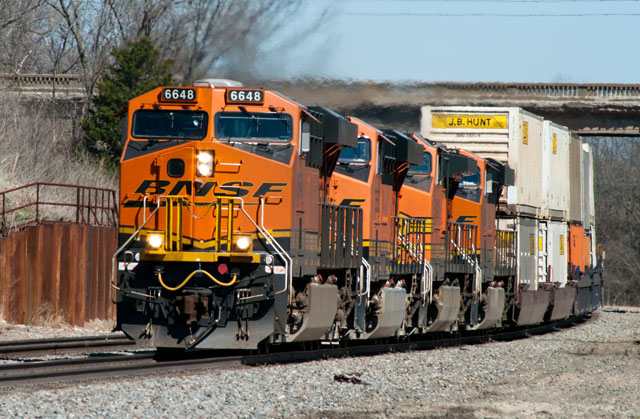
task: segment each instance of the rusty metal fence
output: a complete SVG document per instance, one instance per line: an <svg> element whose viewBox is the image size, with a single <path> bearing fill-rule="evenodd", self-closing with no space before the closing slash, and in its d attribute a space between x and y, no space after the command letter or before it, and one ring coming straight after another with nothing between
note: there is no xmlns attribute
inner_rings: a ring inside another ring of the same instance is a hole
<svg viewBox="0 0 640 419"><path fill-rule="evenodd" d="M1 205L0 224L3 235L26 227L49 221L60 222L69 222L77 224L110 227L117 227L117 203L115 191L110 189L76 185L37 182L0 192Z"/></svg>
<svg viewBox="0 0 640 419"><path fill-rule="evenodd" d="M110 283L111 257L117 246L117 204L115 191L103 188L47 183L33 183L22 187L0 192L2 203L1 221L3 234L0 238L0 318L12 323L29 324L65 323L81 327L86 321L96 319L114 319L115 309L110 300Z"/></svg>

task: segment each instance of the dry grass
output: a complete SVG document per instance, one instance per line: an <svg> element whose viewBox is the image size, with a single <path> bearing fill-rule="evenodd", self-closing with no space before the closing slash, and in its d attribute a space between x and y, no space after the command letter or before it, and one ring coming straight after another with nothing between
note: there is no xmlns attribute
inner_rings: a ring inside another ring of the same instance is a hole
<svg viewBox="0 0 640 419"><path fill-rule="evenodd" d="M0 191L34 182L44 182L70 184L117 189L118 185L117 174L107 171L102 163L86 155L78 145L80 134L80 121L77 115L77 109L62 102L41 101L26 103L20 102L8 92L0 90L3 100L0 104ZM75 190L69 189L49 188L42 191L41 200L52 200L68 202L75 202ZM16 207L34 201L36 190L23 190L12 193L8 198L7 207ZM75 210L50 207L44 209L50 219L75 219ZM26 208L11 216L10 222L17 222L35 216L35 208Z"/></svg>
<svg viewBox="0 0 640 419"><path fill-rule="evenodd" d="M26 324L54 328L71 328L71 326L65 321L63 312L56 312L50 303L42 302L31 315Z"/></svg>

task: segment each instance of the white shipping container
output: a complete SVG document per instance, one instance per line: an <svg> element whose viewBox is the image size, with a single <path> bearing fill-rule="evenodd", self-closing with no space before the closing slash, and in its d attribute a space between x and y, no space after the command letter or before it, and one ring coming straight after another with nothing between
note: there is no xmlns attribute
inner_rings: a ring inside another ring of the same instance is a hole
<svg viewBox="0 0 640 419"><path fill-rule="evenodd" d="M515 107L482 107L424 106L422 110L421 131L424 137L444 144L449 147L464 149L484 158L493 158L508 165L515 170L515 185L508 188L506 196L501 197L515 213L524 215L537 216L541 205L543 126L542 118Z"/></svg>
<svg viewBox="0 0 640 419"><path fill-rule="evenodd" d="M555 220L564 221L568 220L569 213L570 193L570 168L569 155L570 133L568 128L561 126L550 121L544 121L543 132L542 185L542 200L540 217L546 219L550 218Z"/></svg>

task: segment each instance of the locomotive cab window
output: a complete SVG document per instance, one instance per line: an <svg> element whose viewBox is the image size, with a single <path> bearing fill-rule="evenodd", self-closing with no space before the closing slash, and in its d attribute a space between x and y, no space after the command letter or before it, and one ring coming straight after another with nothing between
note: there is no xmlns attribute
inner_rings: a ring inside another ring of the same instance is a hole
<svg viewBox="0 0 640 419"><path fill-rule="evenodd" d="M339 157L338 162L343 164L356 163L366 163L370 162L371 158L371 142L369 138L365 137L359 137L357 141L357 148L346 147L342 148Z"/></svg>
<svg viewBox="0 0 640 419"><path fill-rule="evenodd" d="M459 184L459 187L478 187L480 184L480 174L479 170L476 165L476 170L477 170L475 174L462 176L462 178Z"/></svg>
<svg viewBox="0 0 640 419"><path fill-rule="evenodd" d="M476 164L475 168L476 172L470 175L464 175L459 182L457 192L456 190L456 195L462 198L465 198L479 203L480 197L480 184L481 180L480 169Z"/></svg>
<svg viewBox="0 0 640 419"><path fill-rule="evenodd" d="M208 116L207 112L197 111L165 110L138 110L133 115L132 134L133 138L174 139L202 140L207 135Z"/></svg>
<svg viewBox="0 0 640 419"><path fill-rule="evenodd" d="M418 166L411 165L407 173L407 176L423 176L430 175L432 170L432 157L430 153L424 152L422 165Z"/></svg>
<svg viewBox="0 0 640 419"><path fill-rule="evenodd" d="M215 115L214 121L215 129L215 137L220 140L255 142L289 142L292 138L293 124L291 115L280 113L227 112L220 112Z"/></svg>

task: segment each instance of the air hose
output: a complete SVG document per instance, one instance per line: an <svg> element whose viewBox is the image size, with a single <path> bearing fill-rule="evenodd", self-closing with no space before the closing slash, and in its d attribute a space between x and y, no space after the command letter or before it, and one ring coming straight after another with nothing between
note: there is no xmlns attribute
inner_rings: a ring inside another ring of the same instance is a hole
<svg viewBox="0 0 640 419"><path fill-rule="evenodd" d="M208 272L200 269L197 269L187 276L182 283L175 287L171 287L165 284L162 278L162 272L156 272L159 281L162 286L166 289L170 291L176 291L184 287L187 283L194 275L198 273L202 273L209 277L213 282L221 286L229 286L234 285L237 281L237 274L234 274L230 282L223 282L219 280L212 275Z"/></svg>

